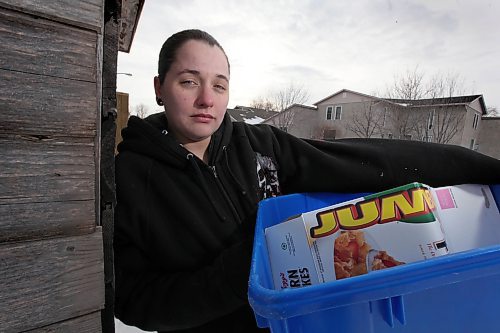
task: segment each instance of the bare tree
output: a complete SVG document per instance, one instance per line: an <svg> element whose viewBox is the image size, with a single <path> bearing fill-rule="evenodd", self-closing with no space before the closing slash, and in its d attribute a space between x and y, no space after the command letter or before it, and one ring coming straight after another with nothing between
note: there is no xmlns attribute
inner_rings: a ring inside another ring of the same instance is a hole
<svg viewBox="0 0 500 333"><path fill-rule="evenodd" d="M461 79L459 75L455 73L448 73L446 76L441 73L436 73L430 80L427 85L427 92L425 97L430 98L442 98L463 95L465 91L463 84L463 79Z"/></svg>
<svg viewBox="0 0 500 333"><path fill-rule="evenodd" d="M275 107L272 102L269 101L262 98L258 98L258 99L253 100L250 105L250 107L254 108L261 109L269 111L278 111L274 109L276 108Z"/></svg>
<svg viewBox="0 0 500 333"><path fill-rule="evenodd" d="M309 98L309 93L305 90L303 86L298 86L291 82L289 85L281 90L271 93L268 97L264 98L260 97L251 102L252 107L257 107L272 111L276 111L280 113L277 116L273 117L272 124L277 127L286 130L290 129L293 125L295 112L290 107L295 104L304 104Z"/></svg>
<svg viewBox="0 0 500 333"><path fill-rule="evenodd" d="M497 107L493 106L488 106L487 109L487 115L485 116L492 117L500 117L500 111L498 111Z"/></svg>
<svg viewBox="0 0 500 333"><path fill-rule="evenodd" d="M388 87L386 95L388 98L395 99L415 100L423 98L427 92L423 82L424 74L417 66L412 70L407 69L405 73L398 75L394 75L394 80L392 86Z"/></svg>
<svg viewBox="0 0 500 333"><path fill-rule="evenodd" d="M387 93L394 103L402 106L392 112L392 118L395 129L400 138L410 138L441 143L449 143L460 130L465 115L450 104L453 97L464 94L463 82L458 74L451 73L444 75L439 73L434 75L428 81L424 80L424 74L416 67L413 71L407 70L405 74L395 78L392 88Z"/></svg>
<svg viewBox="0 0 500 333"><path fill-rule="evenodd" d="M393 133L394 138L403 139L407 139L407 140L415 138L415 135L418 130L418 126L423 120L422 114L412 109L409 109L406 104L398 106L397 104L389 108L390 111L388 116L391 126Z"/></svg>
<svg viewBox="0 0 500 333"><path fill-rule="evenodd" d="M375 106L376 102L374 101L366 101L368 102L357 103L359 106L357 110L353 113L353 117L352 121L345 126L359 137L364 138L370 138L376 135L380 135L382 131L384 124L385 110L377 110Z"/></svg>
<svg viewBox="0 0 500 333"><path fill-rule="evenodd" d="M137 117L142 118L146 117L148 114L149 113L149 109L146 105L141 103L141 104L135 106L134 109L134 113Z"/></svg>
<svg viewBox="0 0 500 333"><path fill-rule="evenodd" d="M336 136L336 131L335 127L330 124L326 123L319 123L311 129L311 139L320 140L334 141Z"/></svg>

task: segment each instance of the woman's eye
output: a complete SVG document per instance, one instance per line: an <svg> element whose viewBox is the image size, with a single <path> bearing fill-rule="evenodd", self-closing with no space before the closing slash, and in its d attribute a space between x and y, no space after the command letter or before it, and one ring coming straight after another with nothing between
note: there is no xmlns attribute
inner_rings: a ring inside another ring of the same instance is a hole
<svg viewBox="0 0 500 333"><path fill-rule="evenodd" d="M224 85L217 84L214 86L217 90L224 91L227 89Z"/></svg>

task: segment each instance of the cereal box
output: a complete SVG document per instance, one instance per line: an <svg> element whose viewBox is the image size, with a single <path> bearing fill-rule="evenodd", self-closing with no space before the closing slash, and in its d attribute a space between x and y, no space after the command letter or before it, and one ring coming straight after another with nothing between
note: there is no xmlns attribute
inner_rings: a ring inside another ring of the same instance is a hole
<svg viewBox="0 0 500 333"><path fill-rule="evenodd" d="M404 186L301 214L279 224L267 228L265 232L275 289L298 288L320 283L352 277L383 269L447 254L448 250L443 231L436 212L436 206L430 187L419 183L414 183Z"/></svg>

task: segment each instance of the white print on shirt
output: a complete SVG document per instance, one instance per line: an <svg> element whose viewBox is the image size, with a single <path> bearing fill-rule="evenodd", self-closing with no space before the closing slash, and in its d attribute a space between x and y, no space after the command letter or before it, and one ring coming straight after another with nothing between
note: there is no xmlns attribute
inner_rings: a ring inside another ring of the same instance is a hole
<svg viewBox="0 0 500 333"><path fill-rule="evenodd" d="M281 194L279 181L278 176L277 169L274 163L270 157L266 156L256 153L257 171L259 185L259 189L261 193L262 199L279 196Z"/></svg>

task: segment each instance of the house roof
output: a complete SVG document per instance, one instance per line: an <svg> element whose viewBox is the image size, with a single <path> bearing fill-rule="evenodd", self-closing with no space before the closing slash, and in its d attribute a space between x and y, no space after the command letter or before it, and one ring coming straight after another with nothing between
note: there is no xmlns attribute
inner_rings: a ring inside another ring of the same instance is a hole
<svg viewBox="0 0 500 333"><path fill-rule="evenodd" d="M262 109L243 106L237 106L233 109L227 109L227 111L231 117L233 121L237 121L252 124L256 124L260 123L278 113L278 112Z"/></svg>
<svg viewBox="0 0 500 333"><path fill-rule="evenodd" d="M344 92L347 92L355 94L369 98L373 99L382 100L382 98L365 94L350 90L346 89L342 89L326 97L315 103L312 104L315 105L319 104L324 101L331 98L332 97Z"/></svg>
<svg viewBox="0 0 500 333"><path fill-rule="evenodd" d="M487 114L487 109L482 95L469 95L467 96L444 97L442 98L432 98L415 100L399 99L387 99L387 100L397 104L404 104L405 106L412 107L439 106L440 105L468 105L474 101L478 99L482 109L482 114Z"/></svg>
<svg viewBox="0 0 500 333"><path fill-rule="evenodd" d="M265 120L269 120L273 118L278 116L280 114L285 112L289 112L292 109L296 107L299 107L305 109L309 109L314 111L317 110L317 107L313 106L309 106L295 103L288 107L284 110L280 112L277 112L270 117Z"/></svg>
<svg viewBox="0 0 500 333"><path fill-rule="evenodd" d="M374 99L400 105L407 107L421 107L435 105L435 106L442 105L468 105L474 101L478 99L482 109L482 114L487 114L487 109L482 95L476 95L458 96L452 97L434 98L420 99L416 100L383 98L369 95L361 93L346 89L343 89L313 104L316 105L332 97L344 92L348 92L373 99Z"/></svg>

